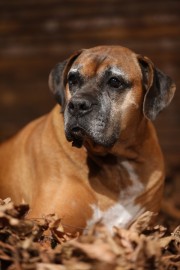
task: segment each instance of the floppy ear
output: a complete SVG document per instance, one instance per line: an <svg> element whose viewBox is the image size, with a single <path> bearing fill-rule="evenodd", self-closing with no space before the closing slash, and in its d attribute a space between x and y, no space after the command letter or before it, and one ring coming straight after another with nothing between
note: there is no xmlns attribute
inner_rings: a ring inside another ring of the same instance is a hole
<svg viewBox="0 0 180 270"><path fill-rule="evenodd" d="M81 54L82 50L78 50L80 51L75 52L71 57L63 62L59 63L54 67L50 73L48 83L51 91L55 97L56 101L61 105L62 109L62 111L64 111L65 103L66 102L65 97L65 87L67 80L67 75L70 68L77 57Z"/></svg>
<svg viewBox="0 0 180 270"><path fill-rule="evenodd" d="M154 120L159 112L163 110L166 106L168 106L172 99L173 98L176 87L171 78L158 69L154 67L154 64L147 57L143 57L139 55L138 54L138 58L142 73L143 79L143 84L146 91L143 103L143 112L146 118L151 119L149 120Z"/></svg>

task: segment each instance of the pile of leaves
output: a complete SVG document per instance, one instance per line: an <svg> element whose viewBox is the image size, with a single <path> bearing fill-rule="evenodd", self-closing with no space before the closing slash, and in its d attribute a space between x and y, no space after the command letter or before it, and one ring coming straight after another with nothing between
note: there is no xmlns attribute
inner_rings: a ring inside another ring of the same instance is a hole
<svg viewBox="0 0 180 270"><path fill-rule="evenodd" d="M28 205L23 205L15 206L10 199L0 200L0 260L1 262L0 269L17 270L23 269L52 270L105 270L109 270L158 269L158 270L165 269L171 270L180 269L180 225L169 235L167 229L161 225L157 225L154 227L149 226L152 213L147 212L140 217L128 230L119 228L114 228L114 235L110 234L103 225L97 224L85 234L80 236L76 235L71 235L64 232L61 220L54 215L50 215L42 219L36 220L29 220L24 217L28 209Z"/></svg>
<svg viewBox="0 0 180 270"><path fill-rule="evenodd" d="M24 204L16 206L10 199L0 200L0 269L5 270L96 270L155 270L176 270L180 269L180 200L179 202L180 173L178 168L178 172L168 178L165 187L164 200L161 213L155 223L159 225L152 226L150 222L153 213L147 211L134 222L129 229L115 228L113 234L110 234L102 224L96 224L92 229L87 231L82 235L72 235L64 232L64 229L60 219L55 215L50 215L41 219L29 220L25 216L30 207Z"/></svg>

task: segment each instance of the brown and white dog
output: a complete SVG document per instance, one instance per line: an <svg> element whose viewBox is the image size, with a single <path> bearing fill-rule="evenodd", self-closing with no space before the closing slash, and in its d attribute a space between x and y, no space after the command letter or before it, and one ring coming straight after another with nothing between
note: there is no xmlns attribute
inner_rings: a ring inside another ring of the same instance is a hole
<svg viewBox="0 0 180 270"><path fill-rule="evenodd" d="M121 226L126 227L131 223L142 213L147 210L157 212L160 206L164 177L164 166L162 154L152 122L160 111L164 109L170 102L175 91L175 87L170 78L156 68L148 58L138 55L126 48L119 46L100 46L94 48L78 51L67 60L57 65L50 74L49 85L61 107L61 114L59 104L48 114L34 121L27 126L14 137L1 145L0 150L0 197L5 199L8 195L16 204L24 202L30 205L29 217L36 218L52 213L57 213L68 231L76 231L82 228L87 228L99 220L111 230L113 226Z"/></svg>

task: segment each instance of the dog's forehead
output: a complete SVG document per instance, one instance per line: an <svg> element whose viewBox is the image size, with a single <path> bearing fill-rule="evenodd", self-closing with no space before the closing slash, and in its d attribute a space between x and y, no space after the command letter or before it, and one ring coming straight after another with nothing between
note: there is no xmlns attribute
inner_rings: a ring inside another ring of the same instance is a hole
<svg viewBox="0 0 180 270"><path fill-rule="evenodd" d="M71 68L71 70L75 71L77 70L83 75L88 77L92 77L98 74L104 73L105 70L110 69L111 69L112 73L118 73L122 75L126 75L130 79L135 77L140 76L140 70L137 59L136 54L130 50L126 48L118 46L113 47L109 46L111 47L97 47L90 49L84 50L78 57L73 64Z"/></svg>

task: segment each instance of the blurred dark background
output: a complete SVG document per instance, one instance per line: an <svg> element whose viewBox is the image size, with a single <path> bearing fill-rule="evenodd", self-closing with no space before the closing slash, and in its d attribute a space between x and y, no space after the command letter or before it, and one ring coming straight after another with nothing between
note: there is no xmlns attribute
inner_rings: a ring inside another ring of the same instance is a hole
<svg viewBox="0 0 180 270"><path fill-rule="evenodd" d="M65 59L75 50L103 44L119 44L130 48L138 53L148 56L156 65L173 78L177 86L176 95L170 107L163 112L155 122L168 167L174 168L179 166L180 154L180 94L178 90L180 83L180 4L180 0L153 0L149 1L139 0L47 0L15 0L11 1L1 0L0 5L0 141L8 138L29 121L49 111L55 103L48 89L47 81L50 70L56 63Z"/></svg>

